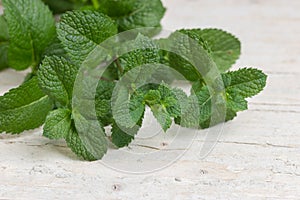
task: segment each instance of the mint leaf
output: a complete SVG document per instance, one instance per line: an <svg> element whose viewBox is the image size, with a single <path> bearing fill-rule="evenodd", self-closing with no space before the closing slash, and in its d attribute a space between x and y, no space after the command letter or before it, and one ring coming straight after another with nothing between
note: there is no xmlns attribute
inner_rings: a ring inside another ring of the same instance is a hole
<svg viewBox="0 0 300 200"><path fill-rule="evenodd" d="M9 37L7 24L5 19L3 15L1 15L0 18L0 52L0 70L4 69L8 67L8 61L7 57L9 45Z"/></svg>
<svg viewBox="0 0 300 200"><path fill-rule="evenodd" d="M210 124L211 115L212 110L211 105L212 107L212 103L211 101L212 97L209 91L207 86L204 86L196 95L198 100L200 112L199 117L200 115L199 122L199 126L202 128L208 128Z"/></svg>
<svg viewBox="0 0 300 200"><path fill-rule="evenodd" d="M48 5L51 10L56 14L64 13L64 12L78 8L79 8L83 5L83 1L79 0L43 0L44 3Z"/></svg>
<svg viewBox="0 0 300 200"><path fill-rule="evenodd" d="M107 143L104 137L103 133L95 132L95 127L93 123L91 123L85 119L79 114L75 112L71 115L71 111L64 109L57 109L59 110L52 111L47 118L44 130L44 136L54 139L65 138L67 144L70 148L76 155L85 159L85 160L92 161L102 158L107 148ZM101 138L101 140L98 139Z"/></svg>
<svg viewBox="0 0 300 200"><path fill-rule="evenodd" d="M45 95L40 89L38 85L38 81L36 76L19 87L11 90L3 96L0 97L0 132L3 132L15 134L20 133L26 130L37 128L43 124L48 113L53 107L53 105L48 96Z"/></svg>
<svg viewBox="0 0 300 200"><path fill-rule="evenodd" d="M53 39L53 40L50 45L47 46L44 52L42 57L47 57L56 56L61 57L68 58L66 51L65 51L63 46L57 36Z"/></svg>
<svg viewBox="0 0 300 200"><path fill-rule="evenodd" d="M114 18L121 17L128 15L129 15L134 8L134 5L137 0L125 0L117 1L105 0L101 0L100 3L100 10L104 13Z"/></svg>
<svg viewBox="0 0 300 200"><path fill-rule="evenodd" d="M117 26L113 20L107 16L101 13L94 11L72 11L62 15L61 21L58 25L58 36L71 59L75 64L80 65L97 46L108 38L116 34L117 34Z"/></svg>
<svg viewBox="0 0 300 200"><path fill-rule="evenodd" d="M236 113L240 111L248 110L248 104L245 98L251 97L257 94L262 91L266 84L267 77L262 71L255 69L248 68L244 68L237 71L227 73L222 75L225 87L226 87L226 94L227 108L226 121L232 120L237 115Z"/></svg>
<svg viewBox="0 0 300 200"><path fill-rule="evenodd" d="M4 69L8 67L8 61L7 56L9 47L9 43L7 42L1 42L0 40L0 70Z"/></svg>
<svg viewBox="0 0 300 200"><path fill-rule="evenodd" d="M115 66L121 68L121 72L120 76L122 76L127 72L133 69L133 68L148 64L155 64L160 63L160 58L159 49L157 45L148 37L141 34L138 34L138 35L135 40L131 41L127 43L123 44L123 48L133 49L137 49L121 56L116 60L114 64L119 66Z"/></svg>
<svg viewBox="0 0 300 200"><path fill-rule="evenodd" d="M97 79L93 80L89 78L87 78L81 81L80 89L76 87L76 93L73 100L73 106L75 105L78 112L86 118L96 120L98 119L100 123L104 126L108 126L113 122L111 104L112 93L115 86L115 82L103 80L98 81ZM98 83L97 87L94 86Z"/></svg>
<svg viewBox="0 0 300 200"><path fill-rule="evenodd" d="M137 70L131 71L132 69L136 67L139 67L145 65L156 64L160 63L160 59L159 49L155 42L148 37L141 34L138 34L136 38L132 41L124 42L121 47L127 49L131 50L132 49L136 49L122 55L115 60L110 67L115 68L119 70L119 75L120 77L127 73L129 71L136 74L130 76L132 76L133 77L139 77L138 73L141 73ZM153 70L153 67L148 70ZM146 69L147 71L147 67L143 67Z"/></svg>
<svg viewBox="0 0 300 200"><path fill-rule="evenodd" d="M78 155L82 157L87 160L97 160L102 158L107 151L108 144L103 126L98 121L93 119L89 119L81 115L77 110L73 108L72 115L74 120L74 124L76 129L76 134L74 130L70 132L70 134L66 139L69 147ZM95 158L93 159L88 155L90 154Z"/></svg>
<svg viewBox="0 0 300 200"><path fill-rule="evenodd" d="M141 90L137 90L135 94L131 95L129 103L129 109L132 121L133 120L139 126L143 125L142 124L143 116L144 118L145 107L143 95L144 94ZM131 126L130 128L132 128Z"/></svg>
<svg viewBox="0 0 300 200"><path fill-rule="evenodd" d="M240 53L240 44L239 40L232 35L224 31L216 29L182 29L174 33L167 39L159 41L161 45L166 46L170 48L176 50L169 53L168 63L169 63L171 67L175 69L179 72L188 80L193 81L197 81L210 70L210 66L213 64L208 60L212 59L217 66L220 71L223 72L229 69L236 61L239 57ZM200 65L202 69L197 69L196 64Z"/></svg>
<svg viewBox="0 0 300 200"><path fill-rule="evenodd" d="M126 128L124 127L120 128L115 121L112 125L112 136L111 134L112 143L118 147L119 148L121 148L129 145L132 141L142 125L142 119L144 118L141 118L137 125L132 128Z"/></svg>
<svg viewBox="0 0 300 200"><path fill-rule="evenodd" d="M43 130L43 135L48 138L51 139L62 139L66 138L69 133L71 125L71 112L67 109L58 109L53 111L52 111L48 114Z"/></svg>
<svg viewBox="0 0 300 200"><path fill-rule="evenodd" d="M7 23L3 15L0 15L0 31L1 29L0 36L0 42L4 41L8 41L9 37L8 28Z"/></svg>
<svg viewBox="0 0 300 200"><path fill-rule="evenodd" d="M241 52L241 46L240 42L236 37L229 33L219 29L184 29L179 31L180 32L187 35L199 43L211 56L221 72L227 71L236 61L239 57Z"/></svg>
<svg viewBox="0 0 300 200"><path fill-rule="evenodd" d="M237 114L237 112L246 110L248 107L246 98L251 97L257 94L262 91L266 84L266 80L267 76L261 71L256 69L251 69L245 68L237 71L232 72L228 72L222 75L224 85L226 94L225 98L227 110L226 117L226 121L232 120ZM202 128L207 128L211 125L212 107L212 96L209 91L207 86L200 86L204 83L197 82L193 84L193 88L192 94L189 98L196 98L198 102L199 118L199 126ZM193 128L197 127L190 123L195 117L190 118L192 111L196 109L197 105L192 104L187 106L181 117L177 118L175 122L185 127Z"/></svg>
<svg viewBox="0 0 300 200"><path fill-rule="evenodd" d="M112 139L112 143L119 148L121 148L127 146L131 143L134 138L134 136L126 133L126 132L119 128L116 123L113 123L112 128L112 136L111 134Z"/></svg>
<svg viewBox="0 0 300 200"><path fill-rule="evenodd" d="M81 157L86 160L91 161L93 161L97 160L94 155L90 153L82 142L81 138L80 138L78 133L75 128L73 124L70 128L70 129L67 136L66 137L66 142L68 146L77 156Z"/></svg>
<svg viewBox="0 0 300 200"><path fill-rule="evenodd" d="M115 86L115 84L114 82L106 81L101 81L103 80L99 81L98 86L96 91L95 104L96 113L99 121L105 126L106 126L112 123L112 118L111 101L113 90Z"/></svg>
<svg viewBox="0 0 300 200"><path fill-rule="evenodd" d="M225 116L225 113L220 113L220 111L218 111L218 107L216 107L214 110L212 106L217 106L218 106L218 103L212 104L212 101L213 97L217 98L214 94L210 94L210 92L208 88L208 86L203 86L200 90L196 91L193 91L191 95L188 98L186 105L184 108L181 116L174 121L178 124L179 124L184 127L190 128L194 128L198 129L200 128L204 129L222 122L223 119L215 119L214 117L214 122L211 121L213 114L215 114L215 116L224 114ZM213 111L216 113L212 113Z"/></svg>
<svg viewBox="0 0 300 200"><path fill-rule="evenodd" d="M175 119L175 123L188 128L208 128L210 125L210 121L212 113L211 102L212 97L209 91L207 86L205 86L200 89L201 90L193 91L191 97L190 95L184 103L185 106L183 108L181 116L180 116Z"/></svg>
<svg viewBox="0 0 300 200"><path fill-rule="evenodd" d="M160 103L161 96L160 91L156 90L151 90L145 95L144 100L148 105L154 105Z"/></svg>
<svg viewBox="0 0 300 200"><path fill-rule="evenodd" d="M166 10L163 6L160 0L153 0L149 1L139 0L124 0L120 1L102 0L100 3L100 10L116 20L119 26L119 31L124 31L138 28L149 27L154 27L158 28L161 27L160 22ZM152 35L156 34L156 30L150 30L148 28L144 34L148 34Z"/></svg>
<svg viewBox="0 0 300 200"><path fill-rule="evenodd" d="M235 112L243 111L248 109L248 102L241 96L235 94L231 94L227 93L227 97L226 99L227 105L227 109L229 109Z"/></svg>
<svg viewBox="0 0 300 200"><path fill-rule="evenodd" d="M240 96L236 96L228 94L227 95L226 104L227 108L226 113L226 121L229 121L233 119L237 116L237 112L247 110L248 108L248 103L244 98Z"/></svg>
<svg viewBox="0 0 300 200"><path fill-rule="evenodd" d="M266 85L267 76L260 70L251 68L243 68L233 72L229 72L223 75L223 78L226 89L226 92L241 96L245 98L251 97L261 92Z"/></svg>
<svg viewBox="0 0 300 200"><path fill-rule="evenodd" d="M145 106L143 102L144 98L143 97L144 93L140 94L138 90L137 89L135 94L129 94L127 90L122 88L123 89L119 90L118 95L113 96L112 101L113 99L113 106L112 104L114 111L113 116L119 127L120 126L126 128L132 128L137 125L141 118L143 117L145 109Z"/></svg>
<svg viewBox="0 0 300 200"><path fill-rule="evenodd" d="M8 25L10 39L10 43L8 55L8 59L10 67L18 70L22 70L31 67L36 67L39 63L41 59L41 56L46 48L55 36L55 22L51 12L46 5L44 5L42 1L38 0L2 0L3 4L5 8L5 17L7 21Z"/></svg>
<svg viewBox="0 0 300 200"><path fill-rule="evenodd" d="M196 95L191 95L191 96L184 98L181 99L181 115L177 117L174 119L175 123L183 127L189 128L193 128L197 129L200 128L199 125L200 111L200 107L198 99Z"/></svg>
<svg viewBox="0 0 300 200"><path fill-rule="evenodd" d="M125 122L129 119L125 119L126 115L122 116L124 117L118 119L123 119L123 121L117 123L114 121L112 125L112 133L111 137L112 141L113 144L120 148L123 147L128 146L134 138L137 133L142 125L145 109L144 100L144 96L145 92L144 88L140 88L135 91L135 92L129 99L129 112L131 119L135 122L134 126L126 126ZM119 114L121 115L123 114L122 110ZM125 126L122 125L125 124Z"/></svg>
<svg viewBox="0 0 300 200"><path fill-rule="evenodd" d="M99 126L94 126L99 122L88 120L86 119L75 111L73 114L70 110L66 109L58 109L49 113L47 117L46 122L44 127L44 131L43 135L51 139L60 139L64 138L67 144L74 153L78 156L84 159L89 161L93 161L102 158L105 153L107 149L107 142L104 135L104 130L100 125L101 131L98 130Z"/></svg>
<svg viewBox="0 0 300 200"><path fill-rule="evenodd" d="M261 71L256 69L251 69L245 68L237 71L231 72L226 73L222 75L223 80L226 93L226 104L227 110L226 117L226 121L231 120L235 117L237 112L246 110L248 107L247 103L246 98L251 97L257 94L262 91L266 84L266 80L267 76ZM199 123L202 128L208 128L210 124L210 119L212 114L211 103L211 99L212 97L208 90L206 86L196 93L199 102L200 110L200 119Z"/></svg>
<svg viewBox="0 0 300 200"><path fill-rule="evenodd" d="M172 123L172 121L171 116L163 106L158 104L155 104L150 107L152 112L154 116L157 120L161 126L164 131L166 132L170 127Z"/></svg>
<svg viewBox="0 0 300 200"><path fill-rule="evenodd" d="M77 74L78 68L64 58L60 58L55 56L51 57L46 57L43 61L39 70L38 73L39 84L43 91L52 98L60 103L61 105L66 106L70 104L72 99L73 87Z"/></svg>
<svg viewBox="0 0 300 200"><path fill-rule="evenodd" d="M160 63L167 65L165 66L170 66L169 53L166 49L170 49L170 40L167 38L161 38L159 39L155 39L153 40L158 47L159 47L159 51L160 57L161 58Z"/></svg>
<svg viewBox="0 0 300 200"><path fill-rule="evenodd" d="M172 118L175 118L181 115L181 110L180 103L178 97L176 97L175 93L165 84L161 84L158 88L157 90L151 90L145 95L144 100L149 107L150 107L152 112L154 116L162 127L164 131L168 131L166 130L171 127L172 122ZM177 88L177 93L179 93L179 91Z"/></svg>
<svg viewBox="0 0 300 200"><path fill-rule="evenodd" d="M169 65L181 74L185 79L193 82L202 79L202 76L209 72L214 65L210 56L206 50L198 42L187 35L180 32L180 31L173 32L168 39L163 41L160 41L160 45L164 47L168 47L172 52L168 52L168 61Z"/></svg>

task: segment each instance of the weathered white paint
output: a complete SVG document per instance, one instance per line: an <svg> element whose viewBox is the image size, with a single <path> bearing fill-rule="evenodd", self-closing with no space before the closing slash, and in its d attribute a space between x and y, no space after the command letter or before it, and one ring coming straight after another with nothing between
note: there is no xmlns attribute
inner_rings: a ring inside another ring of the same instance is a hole
<svg viewBox="0 0 300 200"><path fill-rule="evenodd" d="M164 28L173 30L185 27L220 27L236 34L241 39L243 46L243 55L234 68L249 66L258 66L269 74L268 85L265 91L258 96L250 100L249 110L240 114L234 121L225 124L223 134L213 152L205 160L200 160L197 156L203 138L199 136L188 152L177 162L168 168L151 174L137 175L125 174L108 169L99 162L90 163L78 160L65 146L63 141L51 141L42 137L40 129L17 136L0 135L0 199L154 199L300 199L300 83L299 79L300 73L300 12L300 1L296 0L287 1L283 0L184 0L163 0L169 11L163 21ZM8 70L0 74L0 94L21 83L24 73ZM120 158L115 158L118 162L127 163ZM155 162L164 162L159 157ZM181 151L179 148L172 151Z"/></svg>

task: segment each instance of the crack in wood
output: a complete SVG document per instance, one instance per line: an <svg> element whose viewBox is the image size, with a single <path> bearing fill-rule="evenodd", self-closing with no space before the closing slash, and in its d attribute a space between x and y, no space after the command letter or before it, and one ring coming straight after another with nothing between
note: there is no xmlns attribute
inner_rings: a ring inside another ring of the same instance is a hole
<svg viewBox="0 0 300 200"><path fill-rule="evenodd" d="M250 105L254 105L269 106L278 106L293 107L300 107L300 104L291 104L275 103L259 102L249 102Z"/></svg>
<svg viewBox="0 0 300 200"><path fill-rule="evenodd" d="M132 144L132 146L143 147L141 148L146 148L154 150L163 151L184 151L187 149L183 148L168 149L167 149L155 147L147 145L136 144Z"/></svg>
<svg viewBox="0 0 300 200"><path fill-rule="evenodd" d="M300 147L294 146L282 145L278 145L270 143L268 143L268 142L264 144L251 142L242 142L226 141L218 141L218 143L232 144L245 145L257 146L266 147L284 148L289 148L293 149L296 148L300 148Z"/></svg>
<svg viewBox="0 0 300 200"><path fill-rule="evenodd" d="M266 109L250 109L247 111L254 112L268 112L283 113L289 113L300 114L300 111L292 110L280 110Z"/></svg>

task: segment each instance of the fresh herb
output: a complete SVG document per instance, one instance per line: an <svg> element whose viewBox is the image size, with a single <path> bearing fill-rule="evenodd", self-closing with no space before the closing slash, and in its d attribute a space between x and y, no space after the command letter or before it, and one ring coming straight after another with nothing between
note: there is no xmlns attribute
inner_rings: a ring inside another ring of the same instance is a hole
<svg viewBox="0 0 300 200"><path fill-rule="evenodd" d="M24 131L36 128L44 124L43 135L50 139L64 139L72 151L86 160L94 160L101 159L107 151L109 139L117 147L129 146L142 125L146 107L150 108L155 118L165 132L170 128L173 122L181 126L189 128L208 128L213 125L233 119L239 111L247 110L247 99L261 92L265 86L267 77L262 71L252 68L243 68L236 71L228 71L240 56L241 48L240 41L231 34L219 29L185 29L176 31L167 38L155 40L150 37L160 32L160 22L165 12L164 8L160 0L145 1L141 0L124 0L120 1L110 0L65 0L61 1L35 0L3 0L4 15L0 16L0 70L9 67L17 70L32 69L31 73L27 77L23 84L0 97L0 132L18 134ZM73 94L77 78L80 73L80 69L92 53L103 42L119 33L138 28L143 28L136 32L132 41L121 48L128 48L132 45L141 47L113 57L110 53L103 50L101 54L106 61L111 61L108 67L98 80L94 97L88 94L89 87L88 83L82 88L83 106L73 106L79 97ZM135 76L128 76L133 79L154 73L160 82L144 85L138 88L135 84L130 85L131 92L120 90L118 95L114 96L114 90L123 79L136 69ZM191 85L191 91L189 96L182 90L171 85L176 76L169 76L170 71L160 71L153 66L157 64L163 64L180 73L181 77L189 81ZM212 117L217 114L212 108L216 104L213 100L217 93L222 93L220 103L225 102L225 114L224 119L211 121ZM221 74L219 79L207 79L212 62ZM199 56L195 56L195 42L199 53L208 57L206 64ZM202 71L190 62L191 58L203 66ZM112 127L111 136L105 130L106 125ZM57 17L52 13L61 13L60 20L56 22ZM91 105L94 111L88 109L83 105ZM169 48L177 51L167 51L165 47ZM116 104L112 104L113 97Z"/></svg>

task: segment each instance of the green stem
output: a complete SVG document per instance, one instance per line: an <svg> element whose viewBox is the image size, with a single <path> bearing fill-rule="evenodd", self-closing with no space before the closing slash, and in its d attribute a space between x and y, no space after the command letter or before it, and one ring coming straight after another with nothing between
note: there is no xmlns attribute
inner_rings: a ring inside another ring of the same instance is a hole
<svg viewBox="0 0 300 200"><path fill-rule="evenodd" d="M124 71L122 67L118 58L116 58L115 62L118 69L120 73L120 75L123 75Z"/></svg>
<svg viewBox="0 0 300 200"><path fill-rule="evenodd" d="M100 7L98 0L92 0L93 5L95 9L99 9Z"/></svg>

